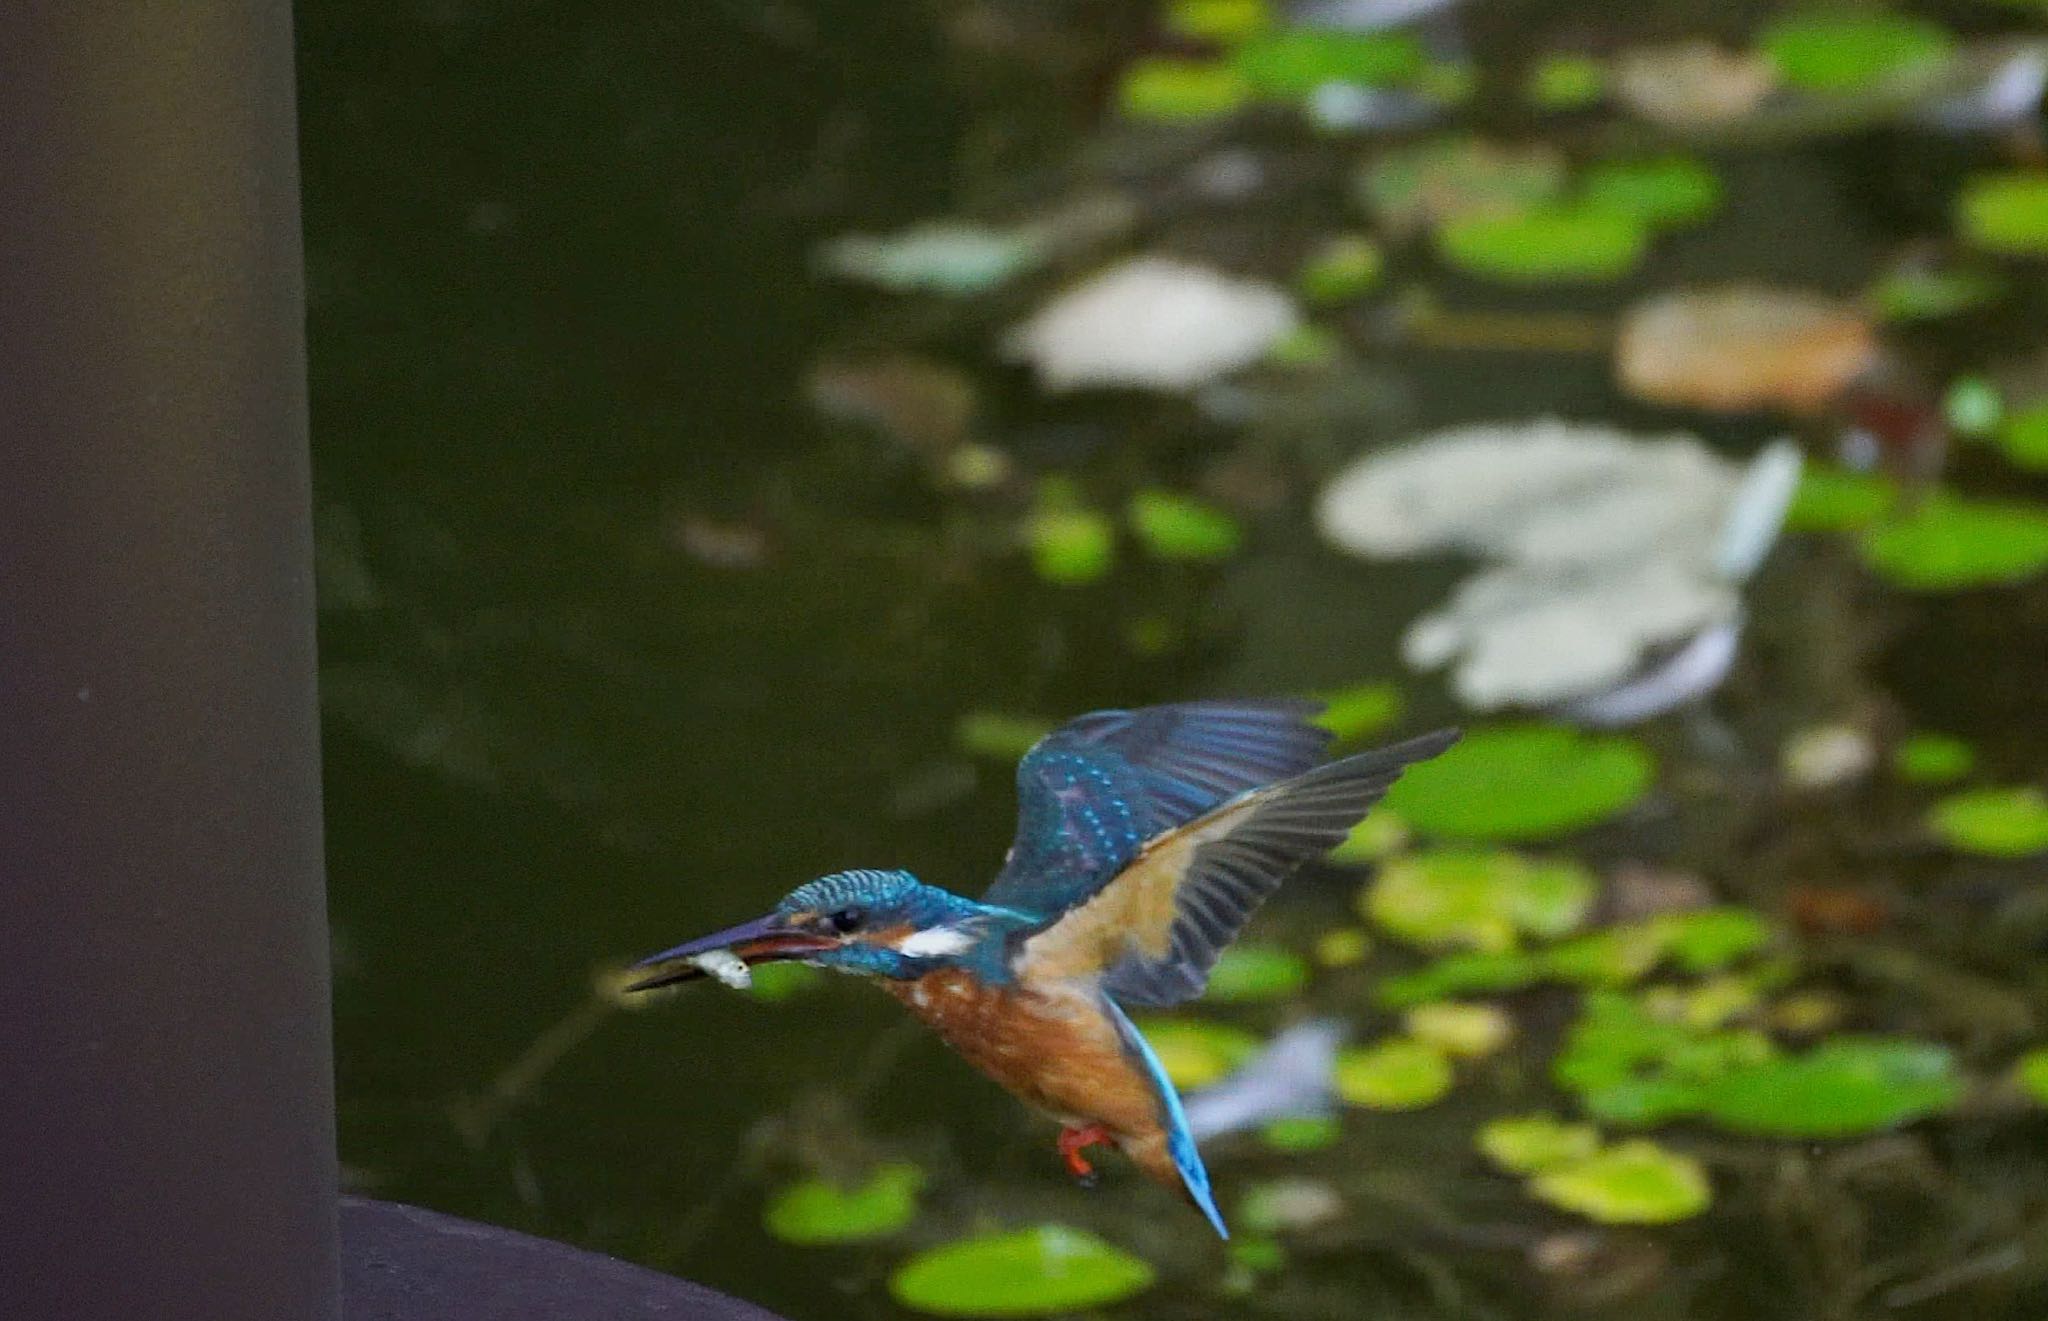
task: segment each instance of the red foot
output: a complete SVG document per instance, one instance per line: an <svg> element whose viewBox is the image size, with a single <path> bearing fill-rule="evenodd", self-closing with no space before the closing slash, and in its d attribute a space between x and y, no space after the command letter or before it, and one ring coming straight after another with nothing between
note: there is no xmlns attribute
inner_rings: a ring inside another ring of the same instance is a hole
<svg viewBox="0 0 2048 1321"><path fill-rule="evenodd" d="M1058 1137L1058 1149L1070 1173L1084 1187L1092 1187L1098 1178L1093 1166L1083 1153L1086 1147L1109 1144L1112 1140L1110 1132L1103 1125L1094 1124L1081 1127L1064 1127Z"/></svg>

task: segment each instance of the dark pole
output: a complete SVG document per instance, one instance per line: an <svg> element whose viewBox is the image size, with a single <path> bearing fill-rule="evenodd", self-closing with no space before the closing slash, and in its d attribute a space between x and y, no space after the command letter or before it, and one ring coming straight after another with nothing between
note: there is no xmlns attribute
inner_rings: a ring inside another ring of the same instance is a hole
<svg viewBox="0 0 2048 1321"><path fill-rule="evenodd" d="M17 0L0 23L0 1143L0 1311L19 1321L119 1318L293 1321L338 1315L326 934L321 869L294 97L288 0Z"/></svg>

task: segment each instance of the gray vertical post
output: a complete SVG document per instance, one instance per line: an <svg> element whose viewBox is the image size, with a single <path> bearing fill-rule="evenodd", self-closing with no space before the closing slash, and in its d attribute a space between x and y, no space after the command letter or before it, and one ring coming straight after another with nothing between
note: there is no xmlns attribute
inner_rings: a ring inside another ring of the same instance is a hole
<svg viewBox="0 0 2048 1321"><path fill-rule="evenodd" d="M0 23L0 1144L0 1309L13 1321L125 1318L287 1321L338 1315L327 961L321 866L294 101L289 0L15 0Z"/></svg>

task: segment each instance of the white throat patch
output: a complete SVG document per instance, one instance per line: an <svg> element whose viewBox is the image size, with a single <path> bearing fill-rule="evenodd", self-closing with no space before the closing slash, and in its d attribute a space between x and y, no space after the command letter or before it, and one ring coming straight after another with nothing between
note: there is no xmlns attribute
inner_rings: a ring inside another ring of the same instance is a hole
<svg viewBox="0 0 2048 1321"><path fill-rule="evenodd" d="M943 925L913 932L901 940L895 947L899 953L911 958L928 958L949 956L965 952L974 945L973 937L958 927Z"/></svg>

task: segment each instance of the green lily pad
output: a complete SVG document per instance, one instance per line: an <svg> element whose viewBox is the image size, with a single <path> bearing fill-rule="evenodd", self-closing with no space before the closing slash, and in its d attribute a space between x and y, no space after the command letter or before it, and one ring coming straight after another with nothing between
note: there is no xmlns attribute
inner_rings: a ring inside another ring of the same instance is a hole
<svg viewBox="0 0 2048 1321"><path fill-rule="evenodd" d="M1899 494L1896 484L1883 474L1855 472L1837 467L1809 464L1804 469L1785 519L1786 530L1796 532L1847 531L1865 529L1888 515L1898 504Z"/></svg>
<svg viewBox="0 0 2048 1321"><path fill-rule="evenodd" d="M1937 491L1910 512L1871 528L1862 538L1859 546L1865 563L1893 584L1910 590L1943 591L2017 582L2031 577L2048 567L2048 508L2030 504L1966 499Z"/></svg>
<svg viewBox="0 0 2048 1321"><path fill-rule="evenodd" d="M1760 51L1774 64L1785 84L1810 91L1844 93L1873 90L1902 78L1932 72L1946 62L1954 50L1954 39L1940 26L1921 19L1864 10L1843 10L1788 16L1768 26L1760 36Z"/></svg>
<svg viewBox="0 0 2048 1321"><path fill-rule="evenodd" d="M991 711L974 711L960 715L954 726L954 745L969 755L1007 761L1017 761L1052 728L1052 722L1038 717Z"/></svg>
<svg viewBox="0 0 2048 1321"><path fill-rule="evenodd" d="M1180 1090L1200 1089L1221 1080L1259 1050L1259 1038L1240 1028L1199 1020L1182 1018L1145 1018L1137 1025L1157 1056L1170 1081Z"/></svg>
<svg viewBox="0 0 2048 1321"><path fill-rule="evenodd" d="M823 984L826 974L820 969L796 962L775 962L757 965L751 969L749 992L757 999L771 1003L786 1001L816 989Z"/></svg>
<svg viewBox="0 0 2048 1321"><path fill-rule="evenodd" d="M2048 1106L2048 1048L2037 1048L2021 1056L2014 1067L2014 1078L2019 1087L2034 1100Z"/></svg>
<svg viewBox="0 0 2048 1321"><path fill-rule="evenodd" d="M1514 1021L1506 1012L1494 1005L1446 1002L1415 1006L1404 1015L1403 1024L1410 1037L1434 1046L1447 1056L1458 1058L1480 1058L1496 1053L1510 1041L1514 1034Z"/></svg>
<svg viewBox="0 0 2048 1321"><path fill-rule="evenodd" d="M2016 858L2048 850L2048 796L2035 786L1976 789L1949 796L1936 803L1928 814L1928 824L1937 836L1959 851L1993 857Z"/></svg>
<svg viewBox="0 0 2048 1321"><path fill-rule="evenodd" d="M1343 1203L1335 1189L1319 1180L1297 1176L1291 1176L1260 1183L1248 1189L1239 1201L1236 1210L1237 1219L1253 1234L1278 1234L1310 1228L1337 1218L1342 1213Z"/></svg>
<svg viewBox="0 0 2048 1321"><path fill-rule="evenodd" d="M1871 1038L1836 1038L1822 1043L1803 1056L1769 1059L1727 1073L1704 1087L1702 1114L1720 1126L1742 1134L1812 1139L1846 1137L1883 1130L1949 1108L1963 1093L1963 1082L1946 1047L1920 1042Z"/></svg>
<svg viewBox="0 0 2048 1321"><path fill-rule="evenodd" d="M1371 950L1371 939L1363 929L1346 927L1326 932L1315 942L1314 953L1316 962L1326 967L1348 967L1360 964Z"/></svg>
<svg viewBox="0 0 2048 1321"><path fill-rule="evenodd" d="M1546 979L1549 965L1542 954L1518 950L1495 953L1476 952L1455 954L1442 958L1415 972L1384 978L1374 990L1378 1002L1390 1008L1401 1008L1463 995L1486 994L1521 989Z"/></svg>
<svg viewBox="0 0 2048 1321"><path fill-rule="evenodd" d="M1341 1136L1341 1123L1333 1116L1290 1116L1271 1121L1260 1130L1260 1136L1265 1145L1274 1150L1289 1153L1300 1153L1324 1149L1335 1144Z"/></svg>
<svg viewBox="0 0 2048 1321"><path fill-rule="evenodd" d="M1982 438L1994 435L2005 420L2004 400L1997 386L1982 375L1965 375L1955 379L1944 393L1942 404L1943 417L1954 432L1967 438ZM2048 412L2044 412L2044 422L2048 422Z"/></svg>
<svg viewBox="0 0 2048 1321"><path fill-rule="evenodd" d="M1129 502L1128 519L1135 536L1155 558L1172 561L1215 561L1230 558L1240 547L1244 534L1234 517L1194 498L1163 490L1147 489L1138 491Z"/></svg>
<svg viewBox="0 0 2048 1321"><path fill-rule="evenodd" d="M1211 970L1204 999L1218 1002L1244 1002L1280 999L1296 994L1306 986L1309 976L1307 960L1290 951L1270 946L1239 944L1226 949Z"/></svg>
<svg viewBox="0 0 2048 1321"><path fill-rule="evenodd" d="M1175 0L1166 11L1165 24L1171 32L1192 40L1234 45L1266 31L1273 23L1272 9L1266 0Z"/></svg>
<svg viewBox="0 0 2048 1321"><path fill-rule="evenodd" d="M1080 586L1100 580L1113 568L1115 559L1115 530L1112 522L1097 512L1077 509L1047 509L1036 512L1029 521L1028 534L1034 568L1042 580L1064 586Z"/></svg>
<svg viewBox="0 0 2048 1321"><path fill-rule="evenodd" d="M1485 1124L1478 1133L1475 1145L1488 1160L1509 1173L1529 1175L1579 1162L1593 1156L1600 1147L1599 1131L1589 1124L1567 1123L1549 1114L1500 1117Z"/></svg>
<svg viewBox="0 0 2048 1321"><path fill-rule="evenodd" d="M1628 274L1640 263L1649 243L1649 228L1640 218L1624 213L1582 204L1541 206L1515 214L1467 216L1447 220L1436 233L1436 250L1445 262L1469 274L1509 283L1526 284L1616 280Z"/></svg>
<svg viewBox="0 0 2048 1321"><path fill-rule="evenodd" d="M2009 460L2020 467L2036 471L2048 471L2048 401L2039 401L2015 410L2007 416L1996 434L1998 445Z"/></svg>
<svg viewBox="0 0 2048 1321"><path fill-rule="evenodd" d="M1143 1293L1155 1283L1156 1273L1148 1263L1083 1230L1057 1225L1043 1225L1014 1231L974 1236L918 1253L895 1271L889 1284L895 1299L907 1306L946 1317L1038 1317L1109 1305Z"/></svg>
<svg viewBox="0 0 2048 1321"><path fill-rule="evenodd" d="M2004 296L2005 282L1990 273L1965 269L1950 270L1913 268L1886 273L1871 288L1868 299L1881 318L1892 323L1915 323L1945 318L1982 307Z"/></svg>
<svg viewBox="0 0 2048 1321"><path fill-rule="evenodd" d="M2048 251L2048 171L2014 171L1978 175L1965 182L1956 199L1956 221L1964 238L1987 251L2019 256L2038 255Z"/></svg>
<svg viewBox="0 0 2048 1321"><path fill-rule="evenodd" d="M1655 1016L1636 1000L1616 992L1596 992L1589 997L1551 1066L1553 1081L1579 1096L1588 1113L1608 1122L1636 1125L1652 1124L1698 1112L1707 1104L1706 1087L1737 1069L1771 1059L1773 1047L1764 1035L1752 1031L1701 1030Z"/></svg>
<svg viewBox="0 0 2048 1321"><path fill-rule="evenodd" d="M1718 969L1760 948L1772 937L1769 923L1754 910L1732 906L1702 909L1663 915L1649 920L1648 926L1657 932L1671 958L1687 971L1698 973Z"/></svg>
<svg viewBox="0 0 2048 1321"><path fill-rule="evenodd" d="M1568 183L1567 169L1560 153L1543 146L1502 146L1474 137L1452 135L1390 150L1375 157L1357 176L1356 190L1361 204L1395 229L1412 229L1424 223L1455 217L1518 212L1561 198Z"/></svg>
<svg viewBox="0 0 2048 1321"><path fill-rule="evenodd" d="M1362 897L1364 914L1389 931L1417 945L1433 948L1461 946L1493 951L1513 948L1523 935L1556 937L1576 926L1592 903L1598 884L1592 874L1571 860L1538 860L1503 851L1438 849L1387 862Z"/></svg>
<svg viewBox="0 0 2048 1321"><path fill-rule="evenodd" d="M1636 1139L1612 1145L1582 1160L1569 1162L1537 1175L1530 1183L1532 1193L1545 1202L1604 1224L1663 1224L1685 1219L1704 1211L1711 1201L1711 1188L1703 1168L1692 1158L1673 1152L1647 1139Z"/></svg>
<svg viewBox="0 0 2048 1321"><path fill-rule="evenodd" d="M1126 70L1118 87L1118 107L1124 115L1137 119L1171 123L1196 122L1231 114L1250 102L1254 90L1238 70L1225 62L1162 57L1139 58Z"/></svg>
<svg viewBox="0 0 2048 1321"><path fill-rule="evenodd" d="M1360 864L1380 861L1404 851L1412 841L1412 830L1398 814L1382 805L1373 808L1328 855L1331 861L1349 864Z"/></svg>
<svg viewBox="0 0 2048 1321"><path fill-rule="evenodd" d="M1347 1102L1371 1109L1402 1110L1419 1108L1432 1104L1450 1091L1455 1076L1445 1054L1433 1045L1410 1038L1390 1038L1370 1046L1349 1049L1339 1052L1333 1078L1337 1094Z"/></svg>
<svg viewBox="0 0 2048 1321"><path fill-rule="evenodd" d="M1387 729L1400 717L1405 705L1401 689L1388 681L1369 681L1342 689L1317 695L1324 703L1323 709L1314 717L1314 723L1328 731L1336 742L1349 743L1371 738Z"/></svg>
<svg viewBox="0 0 2048 1321"><path fill-rule="evenodd" d="M1630 161L1611 161L1596 165L1587 173L1580 199L1587 206L1627 215L1653 226L1683 226L1704 220L1719 207L1722 195L1721 180L1708 166L1690 157L1670 156Z"/></svg>
<svg viewBox="0 0 2048 1321"><path fill-rule="evenodd" d="M1397 83L1421 73L1427 62L1426 47L1420 38L1407 32L1356 33L1298 27L1255 38L1235 50L1232 65L1255 90L1264 95L1289 99L1303 97L1326 83L1341 82L1379 86Z"/></svg>
<svg viewBox="0 0 2048 1321"><path fill-rule="evenodd" d="M1653 760L1640 744L1626 737L1588 735L1563 726L1528 723L1500 725L1473 731L1442 755L1409 769L1390 791L1385 802L1419 831L1453 838L1489 840L1553 838L1597 823L1633 805L1649 788L1656 772Z"/></svg>
<svg viewBox="0 0 2048 1321"><path fill-rule="evenodd" d="M913 1220L925 1175L916 1165L890 1164L879 1167L863 1183L846 1188L815 1178L784 1187L770 1198L764 1213L765 1227L777 1238L802 1246L857 1242L891 1235Z"/></svg>
<svg viewBox="0 0 2048 1321"><path fill-rule="evenodd" d="M1529 74L1525 89L1528 102L1541 109L1552 110L1578 109L1597 103L1605 96L1607 85L1607 73L1605 65L1592 57L1574 54L1556 54L1541 58Z"/></svg>
<svg viewBox="0 0 2048 1321"><path fill-rule="evenodd" d="M1950 735L1935 733L1918 733L1901 740L1890 756L1892 769L1900 779L1919 784L1943 784L1962 779L1974 769L1976 758L1975 751L1968 742Z"/></svg>
<svg viewBox="0 0 2048 1321"><path fill-rule="evenodd" d="M1331 238L1310 255L1295 277L1295 287L1305 300L1313 304L1328 305L1349 302L1370 291L1380 280L1384 266L1384 258L1379 247L1369 236L1353 234Z"/></svg>

